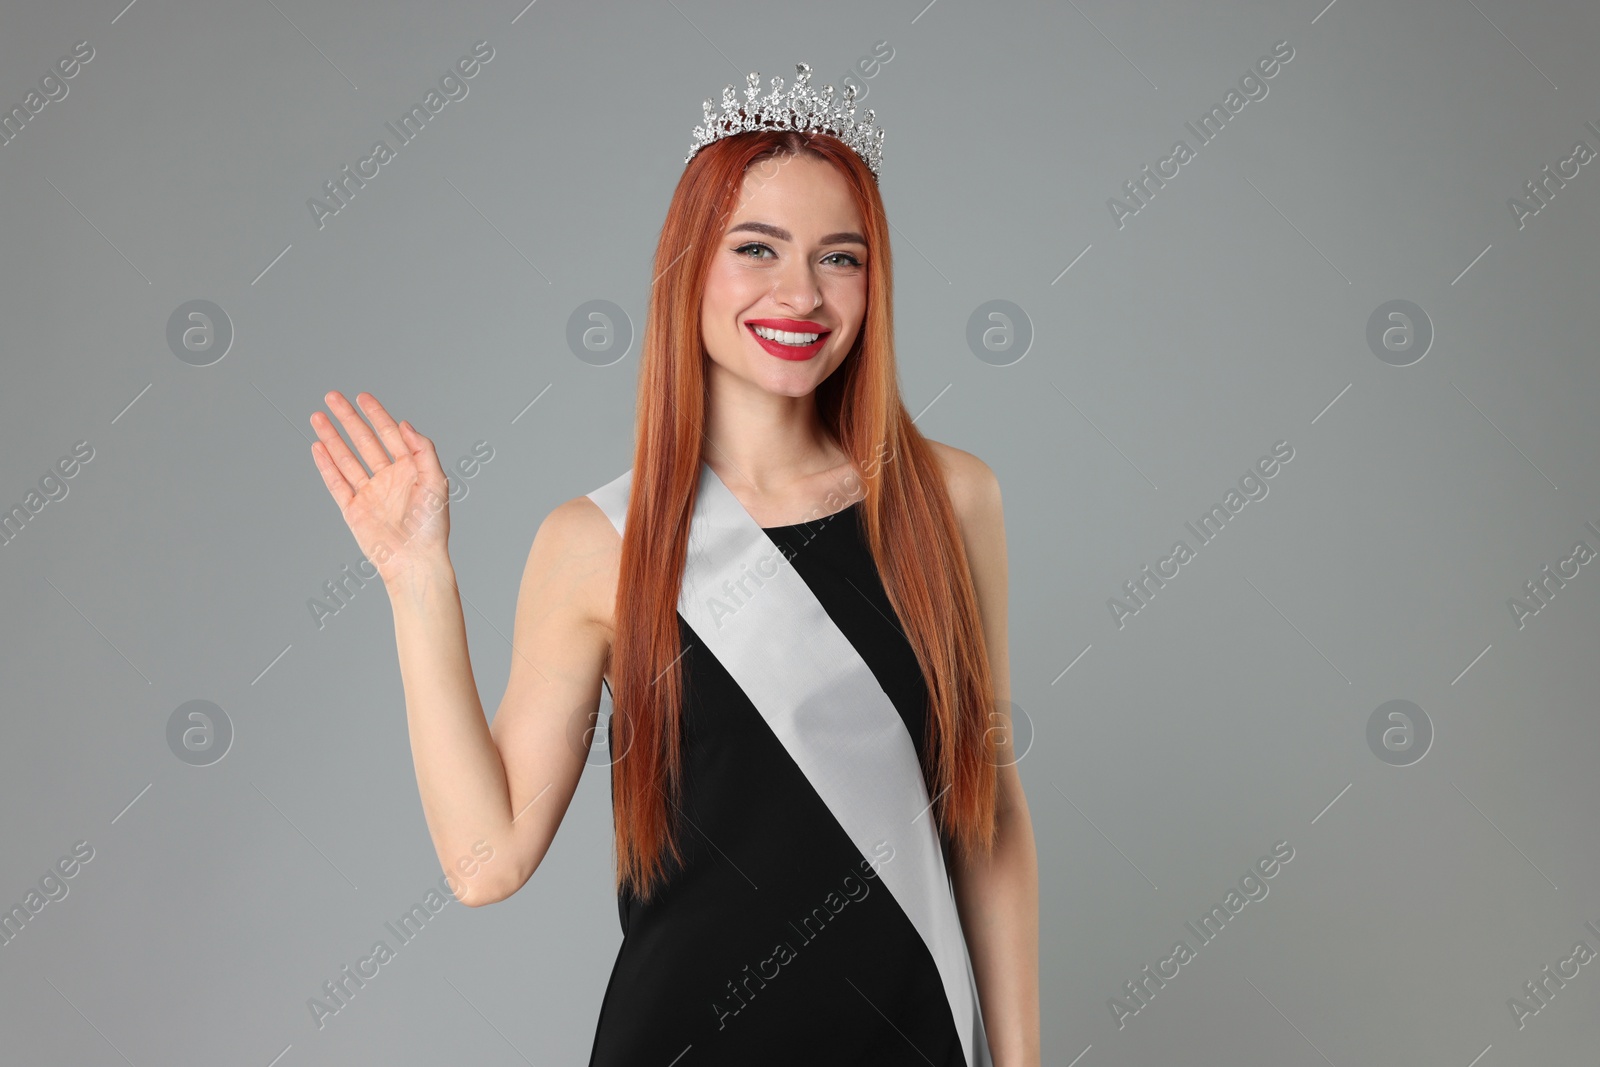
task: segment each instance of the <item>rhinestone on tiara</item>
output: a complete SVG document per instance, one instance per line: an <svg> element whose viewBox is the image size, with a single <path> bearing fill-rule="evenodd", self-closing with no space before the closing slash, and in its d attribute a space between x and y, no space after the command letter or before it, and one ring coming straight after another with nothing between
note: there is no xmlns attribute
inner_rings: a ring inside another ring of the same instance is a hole
<svg viewBox="0 0 1600 1067"><path fill-rule="evenodd" d="M874 110L866 109L864 120L854 119L856 86L847 84L841 100L835 104L833 85L824 85L820 93L809 88L811 65L798 62L792 87L785 94L781 77L770 78L771 92L761 99L759 72L748 73L744 101L739 101L731 84L723 88L721 114L713 114L713 100L704 100L704 125L693 128L694 139L684 162L688 163L702 147L728 136L755 130L791 130L832 135L850 147L866 163L876 180L879 176L884 131L874 126Z"/></svg>

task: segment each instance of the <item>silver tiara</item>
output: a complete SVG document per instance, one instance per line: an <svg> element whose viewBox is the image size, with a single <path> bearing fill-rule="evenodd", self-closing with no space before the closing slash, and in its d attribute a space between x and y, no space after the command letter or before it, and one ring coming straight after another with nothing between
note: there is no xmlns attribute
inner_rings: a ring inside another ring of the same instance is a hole
<svg viewBox="0 0 1600 1067"><path fill-rule="evenodd" d="M704 100L705 125L694 127L694 140L684 162L688 163L701 148L727 136L749 131L782 129L829 134L847 144L867 165L876 179L879 175L884 131L874 127L874 110L866 109L864 122L854 119L856 86L847 84L841 102L833 103L834 87L826 84L819 93L809 87L811 65L798 62L793 86L785 94L782 77L771 77L771 92L760 100L760 78L757 72L748 73L744 102L738 101L733 84L723 88L721 114L713 114L713 100Z"/></svg>

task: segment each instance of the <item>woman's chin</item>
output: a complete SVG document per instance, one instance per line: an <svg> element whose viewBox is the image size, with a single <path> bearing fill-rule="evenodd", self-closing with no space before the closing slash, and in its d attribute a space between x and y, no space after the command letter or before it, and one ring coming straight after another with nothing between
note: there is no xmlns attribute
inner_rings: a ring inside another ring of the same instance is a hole
<svg viewBox="0 0 1600 1067"><path fill-rule="evenodd" d="M820 363L815 360L802 363L787 364L777 359L769 357L767 366L761 368L754 378L755 383L770 393L794 397L804 396L814 391L817 386L826 376Z"/></svg>
<svg viewBox="0 0 1600 1067"><path fill-rule="evenodd" d="M710 361L724 376L736 379L742 384L776 395L795 397L803 396L813 391L822 378L814 361L792 364L761 353L758 360L746 362L734 369L716 360Z"/></svg>

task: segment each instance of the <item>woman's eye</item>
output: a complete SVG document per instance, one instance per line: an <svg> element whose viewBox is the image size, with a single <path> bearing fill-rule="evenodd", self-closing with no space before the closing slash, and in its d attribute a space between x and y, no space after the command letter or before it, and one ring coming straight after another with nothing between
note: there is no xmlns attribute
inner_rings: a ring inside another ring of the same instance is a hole
<svg viewBox="0 0 1600 1067"><path fill-rule="evenodd" d="M769 246L760 242L749 242L733 249L736 254L750 258L775 258L776 254ZM855 268L862 267L861 259L851 253L841 251L828 254L822 261L831 265Z"/></svg>

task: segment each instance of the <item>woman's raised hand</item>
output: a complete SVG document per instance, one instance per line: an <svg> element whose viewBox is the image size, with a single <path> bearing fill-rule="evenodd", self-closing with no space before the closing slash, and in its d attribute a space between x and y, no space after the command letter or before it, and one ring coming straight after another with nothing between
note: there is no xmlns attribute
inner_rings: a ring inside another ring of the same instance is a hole
<svg viewBox="0 0 1600 1067"><path fill-rule="evenodd" d="M433 443L405 421L397 423L371 393L357 394L360 412L336 390L324 398L355 446L360 458L353 454L328 416L314 411L310 421L320 440L312 444L312 457L328 489L363 552L392 590L395 577L447 560L448 517L448 481L437 458ZM370 429L362 414L372 421Z"/></svg>

